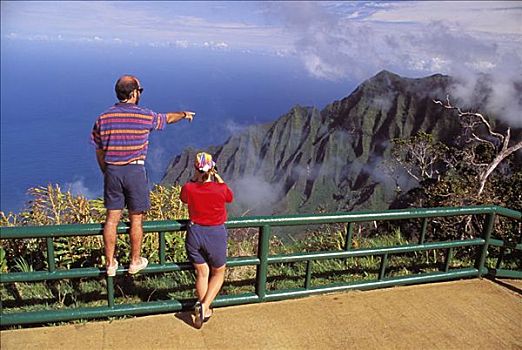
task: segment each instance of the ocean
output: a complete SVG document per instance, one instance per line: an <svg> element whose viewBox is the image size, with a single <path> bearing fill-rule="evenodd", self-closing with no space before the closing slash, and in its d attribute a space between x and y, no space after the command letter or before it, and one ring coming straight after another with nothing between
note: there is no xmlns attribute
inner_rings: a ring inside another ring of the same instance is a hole
<svg viewBox="0 0 522 350"><path fill-rule="evenodd" d="M147 168L152 184L160 181L171 159L187 147L203 148L222 143L233 133L239 132L248 125L271 122L287 112L295 105L323 107L350 94L358 82L319 80L309 75L298 58L273 56L252 53L206 49L114 46L90 43L76 44L61 42L19 42L3 40L1 44L1 212L20 212L29 200L27 190L32 187L58 184L64 189L93 198L102 196L102 179L89 137L96 116L115 102L114 85L118 77L124 74L133 74L139 77L144 90L140 104L158 112L189 110L197 112L192 124L184 121L168 126L166 130L151 134Z"/></svg>

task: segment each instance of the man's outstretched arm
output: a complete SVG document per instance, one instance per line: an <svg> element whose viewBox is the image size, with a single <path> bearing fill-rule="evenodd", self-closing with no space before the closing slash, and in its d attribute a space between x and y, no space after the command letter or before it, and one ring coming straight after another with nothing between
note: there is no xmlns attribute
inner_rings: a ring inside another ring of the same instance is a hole
<svg viewBox="0 0 522 350"><path fill-rule="evenodd" d="M182 119L186 119L190 122L191 122L195 114L195 112L187 111L183 111L179 112L172 112L166 113L167 117L167 123L171 124L177 122Z"/></svg>

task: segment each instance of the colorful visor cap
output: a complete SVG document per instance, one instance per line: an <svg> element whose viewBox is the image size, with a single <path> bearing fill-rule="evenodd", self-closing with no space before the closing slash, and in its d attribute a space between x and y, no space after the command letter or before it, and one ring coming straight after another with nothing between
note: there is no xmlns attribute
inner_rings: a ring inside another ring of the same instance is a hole
<svg viewBox="0 0 522 350"><path fill-rule="evenodd" d="M212 157L209 153L201 152L196 155L195 163L195 167L199 170L205 172L205 173L212 169L215 165L215 163L212 159Z"/></svg>

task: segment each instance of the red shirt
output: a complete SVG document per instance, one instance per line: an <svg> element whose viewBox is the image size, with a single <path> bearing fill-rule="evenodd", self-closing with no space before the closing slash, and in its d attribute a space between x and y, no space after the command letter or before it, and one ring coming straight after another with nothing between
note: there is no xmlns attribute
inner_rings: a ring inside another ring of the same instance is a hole
<svg viewBox="0 0 522 350"><path fill-rule="evenodd" d="M205 226L222 225L227 219L227 214L225 204L233 201L233 193L225 183L207 182L203 183L193 182L188 182L182 187L180 199L188 205L190 220L197 224Z"/></svg>

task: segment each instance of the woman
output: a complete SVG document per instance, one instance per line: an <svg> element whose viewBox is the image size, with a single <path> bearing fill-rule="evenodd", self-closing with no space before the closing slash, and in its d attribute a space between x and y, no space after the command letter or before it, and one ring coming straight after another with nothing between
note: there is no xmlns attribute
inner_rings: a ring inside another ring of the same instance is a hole
<svg viewBox="0 0 522 350"><path fill-rule="evenodd" d="M233 201L233 193L218 174L211 155L205 152L197 153L194 164L195 173L191 180L182 187L181 194L181 200L188 205L190 221L187 229L186 248L188 257L196 270L196 292L198 300L195 306L195 327L199 329L212 315L211 305L218 293L224 280L227 250L227 232L223 223L227 220L226 204Z"/></svg>

